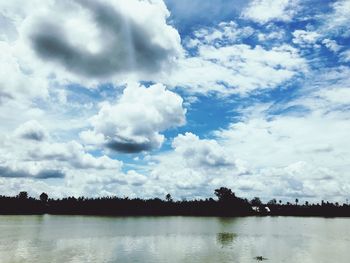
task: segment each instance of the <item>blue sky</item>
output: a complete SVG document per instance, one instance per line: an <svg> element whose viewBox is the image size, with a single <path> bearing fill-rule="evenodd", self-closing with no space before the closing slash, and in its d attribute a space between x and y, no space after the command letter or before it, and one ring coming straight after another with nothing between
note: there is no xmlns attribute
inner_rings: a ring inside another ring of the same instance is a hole
<svg viewBox="0 0 350 263"><path fill-rule="evenodd" d="M249 1L229 0L184 1L180 0L133 0L126 3L120 0L70 1L44 3L34 0L29 3L17 0L0 4L0 64L3 69L0 75L0 138L0 180L2 193L11 195L25 189L35 196L46 190L51 196L83 195L92 196L115 195L123 196L162 197L169 192L176 198L200 198L212 196L215 188L225 186L232 188L238 195L249 198L259 196L265 200L273 198L285 200L303 199L315 202L322 199L345 202L350 191L350 147L348 139L350 110L350 30L349 25L350 1L253 0Z"/></svg>

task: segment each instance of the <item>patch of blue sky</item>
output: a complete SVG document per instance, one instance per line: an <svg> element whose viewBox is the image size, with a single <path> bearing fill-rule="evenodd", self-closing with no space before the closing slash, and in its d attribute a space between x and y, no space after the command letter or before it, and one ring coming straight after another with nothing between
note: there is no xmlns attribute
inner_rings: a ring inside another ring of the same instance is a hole
<svg viewBox="0 0 350 263"><path fill-rule="evenodd" d="M141 158L143 154L141 153L129 154L114 152L110 151L109 153L108 151L108 156L113 159L118 160L123 162L123 168L122 166L123 171L127 171L131 168L136 165L140 165L140 163L142 160L142 158ZM96 152L95 154L97 154ZM99 154L101 154L100 152Z"/></svg>
<svg viewBox="0 0 350 263"><path fill-rule="evenodd" d="M81 103L90 102L92 101L97 102L104 100L111 101L115 101L116 99L121 93L124 87L117 87L111 83L106 83L102 85L97 86L99 87L93 88L87 89L87 88L78 84L71 84L67 86L68 98L69 101L77 101Z"/></svg>
<svg viewBox="0 0 350 263"><path fill-rule="evenodd" d="M310 15L316 15L324 13L328 13L332 11L333 9L331 5L338 1L336 0L321 0L323 1L317 0L304 0L302 3L304 7L304 13L306 13Z"/></svg>
<svg viewBox="0 0 350 263"><path fill-rule="evenodd" d="M268 118L266 119L270 119L281 115L286 116L303 117L309 114L311 111L310 109L302 105L294 105L290 106L280 105L282 104L276 105L275 103L274 107L270 107L270 109L268 111Z"/></svg>
<svg viewBox="0 0 350 263"><path fill-rule="evenodd" d="M185 126L177 128L176 130L171 131L166 135L173 136L178 132L182 133L187 132L191 132L201 137L205 137L209 135L209 131L224 127L229 123L232 116L232 112L231 112L233 103L229 100L218 99L215 95L203 96L205 95L197 95L197 100L188 107L186 116L187 118L187 123Z"/></svg>
<svg viewBox="0 0 350 263"><path fill-rule="evenodd" d="M339 36L333 39L336 40L337 44L338 44L344 47L349 47L350 39L350 35L348 36Z"/></svg>
<svg viewBox="0 0 350 263"><path fill-rule="evenodd" d="M316 70L320 69L325 68L337 67L341 65L349 65L349 63L343 62L340 59L339 54L337 54L331 51L325 47L318 48L320 49L314 51L310 50L309 52L313 53L313 55L309 55L307 56L308 58L312 57L312 63L309 63L312 68Z"/></svg>
<svg viewBox="0 0 350 263"><path fill-rule="evenodd" d="M192 1L184 0L164 0L167 6L171 13L169 21L172 24L178 29L181 36L185 36L190 34L194 30L200 28L204 26L213 26L220 22L225 21L229 21L239 17L241 11L246 7L249 2L245 0L190 0Z"/></svg>

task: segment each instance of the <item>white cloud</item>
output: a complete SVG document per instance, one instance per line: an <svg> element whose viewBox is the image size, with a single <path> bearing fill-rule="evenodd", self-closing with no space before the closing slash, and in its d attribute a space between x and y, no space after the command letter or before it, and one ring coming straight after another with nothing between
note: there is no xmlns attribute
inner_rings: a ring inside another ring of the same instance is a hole
<svg viewBox="0 0 350 263"><path fill-rule="evenodd" d="M108 1L103 0L95 1L76 1L35 1L25 5L22 1L1 2L0 6L1 24L5 24L8 30L4 31L0 40L0 63L2 69L0 73L0 97L16 98L21 97L31 98L36 97L47 97L50 89L59 85L66 85L72 83L93 87L102 83L114 82L121 83L131 78L137 80L153 80L156 74L162 74L170 69L176 57L181 55L182 49L178 32L166 22L169 12L162 1L140 1L134 0L126 2L118 0Z"/></svg>
<svg viewBox="0 0 350 263"><path fill-rule="evenodd" d="M208 95L214 92L220 96L225 96L234 94L247 95L252 92L275 88L294 78L307 72L308 68L306 60L300 56L298 49L286 44L279 44L268 48L258 44L254 46L242 43L247 39L257 33L250 27L240 27L234 22L219 23L217 27L207 27L201 28L194 32L192 38L185 39L185 45L190 49L185 57L179 60L177 66L170 75L159 81L171 86L183 88L188 93L196 93Z"/></svg>
<svg viewBox="0 0 350 263"><path fill-rule="evenodd" d="M349 69L344 67L334 70L326 69L327 74L316 73L311 83L316 86L310 86L306 81L305 94L298 98L280 105L257 105L247 109L242 113L244 117L241 121L233 123L227 128L216 132L217 139L225 148L228 154L236 155L250 165L249 170L252 175L248 179L253 182L257 180L265 184L262 193L271 197L275 195L285 196L309 196L315 200L323 198L342 201L346 198L350 183L348 175L350 154L350 145L346 139L350 125L348 121L349 115L347 108L350 104L348 73ZM267 187L269 183L274 186L271 190Z"/></svg>
<svg viewBox="0 0 350 263"><path fill-rule="evenodd" d="M273 20L280 21L290 21L294 15L297 11L298 3L300 1L294 0L253 0L248 6L242 13L242 17L252 20L259 23L266 23Z"/></svg>
<svg viewBox="0 0 350 263"><path fill-rule="evenodd" d="M218 138L229 154L235 154L249 164L247 180L253 184L257 182L261 183L260 187L251 190L257 195L270 198L274 197L278 198L287 197L291 198L299 196L304 197L309 197L313 200L320 200L321 198L334 199L341 201L346 197L349 183L348 178L348 171L350 164L346 161L350 156L349 150L350 145L343 140L346 136L346 131L350 129L347 120L339 117L329 116L319 116L315 113L304 117L278 116L270 120L265 115L258 118L252 118L245 121L233 124L227 129L218 132Z"/></svg>
<svg viewBox="0 0 350 263"><path fill-rule="evenodd" d="M39 124L36 120L32 120L25 123L19 127L15 130L15 135L16 135L21 138L28 139L28 140L41 141L47 138L48 136L47 131L42 127L40 123Z"/></svg>
<svg viewBox="0 0 350 263"><path fill-rule="evenodd" d="M106 156L96 157L87 152L82 145L75 141L63 142L53 142L52 138L41 124L36 121L29 121L19 126L15 131L13 135L1 135L2 139L0 152L1 154L0 165L3 169L0 176L11 177L28 177L48 178L55 177L53 173L47 173L46 177L42 172L57 171L63 171L56 177L63 177L65 172L71 170L83 169L110 170L120 170L122 166L122 162L111 159Z"/></svg>
<svg viewBox="0 0 350 263"><path fill-rule="evenodd" d="M16 44L12 46L8 43L0 41L0 64L1 68L0 75L0 102L4 99L17 99L17 100L29 97L29 98L36 97L47 97L48 93L47 89L49 84L49 79L47 79L45 75L40 72L34 73L29 62L23 62L24 58L22 58L16 54L17 50Z"/></svg>
<svg viewBox="0 0 350 263"><path fill-rule="evenodd" d="M317 47L316 43L321 36L319 33L311 31L300 30L296 30L292 33L294 37L292 41L293 41L293 43L305 48L306 47Z"/></svg>
<svg viewBox="0 0 350 263"><path fill-rule="evenodd" d="M48 193L50 198L60 198L63 196L71 196L76 193L68 189L63 186L52 185L46 181L40 180L34 180L27 178L0 178L0 190L2 195L11 196L15 196L21 191L27 191L31 197L39 198L40 193L44 192Z"/></svg>
<svg viewBox="0 0 350 263"><path fill-rule="evenodd" d="M218 42L227 42L231 43L237 41L238 43L242 39L246 38L254 34L254 29L251 27L240 27L233 21L228 22L223 22L219 23L217 27L212 27L202 28L194 32L194 38L188 40L185 46L192 48L202 44L220 44Z"/></svg>
<svg viewBox="0 0 350 263"><path fill-rule="evenodd" d="M104 134L96 134L83 128L89 125L88 116L95 111L97 102L113 98L107 96L118 94L117 86L131 79L153 80L157 74L164 74L170 70L175 58L181 55L182 49L178 32L166 23L169 13L163 1L102 1L50 1L43 3L39 1L26 2L20 1L0 2L1 25L6 24L6 29L0 33L0 64L3 69L0 73L0 115L2 122L0 133L1 138L0 179L8 190L2 193L12 193L33 187L32 192L45 190L59 196L87 194L91 196L116 194L135 195L137 189L147 182L146 177L137 171L122 172L123 162L111 158L105 155L98 156L89 152L90 147L85 147L77 142L76 134L83 130L80 137L95 145L108 141ZM122 115L117 117L117 121L128 122L115 124L122 139L142 140L151 147L159 147L164 140L164 136L160 132L172 127L176 127L185 123L185 110L182 106L182 98L161 85L154 85L148 89L141 87L127 87L118 107L110 104L111 109ZM88 97L89 91L75 91L77 85L81 88L94 88L103 83L113 83L114 88L107 95L95 98ZM95 122L97 130L106 128L96 115ZM61 56L65 52L78 60L72 61ZM81 61L90 62L76 68L74 63ZM101 111L108 108L106 101ZM104 65L95 67L101 60ZM101 11L106 16L99 16Z"/></svg>
<svg viewBox="0 0 350 263"><path fill-rule="evenodd" d="M48 8L47 13L42 13L31 22L29 33L30 42L36 54L42 59L64 67L67 70L86 77L103 78L115 75L134 73L139 73L143 75L156 73L169 67L173 61L181 53L180 39L176 30L166 24L166 19L169 15L165 5L158 1L149 2L143 1L128 1L128 5L121 1L81 1L77 0L53 5ZM54 15L51 10L55 10Z"/></svg>
<svg viewBox="0 0 350 263"><path fill-rule="evenodd" d="M338 0L331 4L331 6L333 10L333 12L322 17L325 21L323 30L333 34L345 36L349 36L350 32L349 28L350 16L349 18L350 8L350 1L348 0Z"/></svg>
<svg viewBox="0 0 350 263"><path fill-rule="evenodd" d="M275 88L294 77L307 72L307 64L305 60L299 56L298 50L288 45L284 45L270 49L266 49L258 45L254 47L243 44L229 44L221 46L215 46L202 43L197 46L199 54L179 61L178 70L174 71L164 82L174 86L185 87L188 92L207 94L215 92L222 95L237 94L245 95L251 92L256 91Z"/></svg>
<svg viewBox="0 0 350 263"><path fill-rule="evenodd" d="M264 41L273 40L283 40L286 35L286 32L283 30L279 29L275 29L271 32L267 33L259 33L258 36L258 40L262 42ZM276 30L278 31L275 31Z"/></svg>
<svg viewBox="0 0 350 263"><path fill-rule="evenodd" d="M153 85L147 88L136 84L130 84L125 88L121 97L117 100L115 104L103 103L98 114L91 118L91 123L94 129L93 131L83 132L80 137L87 139L91 142L93 137L97 143L103 141L106 146L111 149L122 152L133 153L159 148L164 141L164 137L160 132L164 131L170 128L174 128L185 124L185 118L186 110L182 107L183 102L182 98L178 95L166 89L163 85L159 84Z"/></svg>
<svg viewBox="0 0 350 263"><path fill-rule="evenodd" d="M212 194L214 187L218 187L226 179L231 178L232 181L243 171L241 165L237 163L233 156L228 155L225 151L225 148L218 144L215 140L205 139L201 139L197 136L191 133L179 134L173 141L172 146L173 150L167 153L151 157L153 164L149 164L151 177L165 192L168 191L178 198L183 197L189 198L194 197L206 197Z"/></svg>
<svg viewBox="0 0 350 263"><path fill-rule="evenodd" d="M66 165L70 165L73 169L120 169L122 165L122 162L115 160L111 159L105 155L100 157L95 157L88 153L86 151L82 145L75 141L71 141L66 143L54 143L44 142L38 145L33 146L32 148L28 149L27 154L29 158L35 161L46 161L54 163L59 163L63 162Z"/></svg>
<svg viewBox="0 0 350 263"><path fill-rule="evenodd" d="M201 167L205 169L209 166L210 167L231 166L235 166L234 162L225 152L219 145L215 140L202 140L197 136L191 133L187 133L183 135L179 135L173 140L172 146L177 154L181 155L183 158L190 166Z"/></svg>
<svg viewBox="0 0 350 263"><path fill-rule="evenodd" d="M343 51L340 55L340 57L341 61L346 62L350 62L350 49Z"/></svg>
<svg viewBox="0 0 350 263"><path fill-rule="evenodd" d="M338 45L336 41L331 39L330 39L327 38L323 40L322 43L323 44L330 50L335 53L336 53L343 47L339 45Z"/></svg>
<svg viewBox="0 0 350 263"><path fill-rule="evenodd" d="M226 128L217 130L212 139L202 139L191 133L179 135L173 140L171 151L148 158L148 167L151 180L157 183L164 193L169 190L176 198L184 197L189 198L210 196L214 189L223 185L230 187L240 196L250 197L260 196L266 201L272 198L277 198L286 201L291 201L297 198L319 203L321 199L342 202L347 198L350 187L349 175L350 145L347 139L350 128L348 108L350 104L350 83L348 79L349 70L346 66L333 69L325 69L314 74L309 81L305 81L304 93L289 102L257 104L241 110L242 118Z"/></svg>
<svg viewBox="0 0 350 263"><path fill-rule="evenodd" d="M325 68L315 73L313 77L311 77L310 81L306 82L305 86L307 93L303 98L298 100L293 103L299 104L311 109L322 113L326 113L330 111L336 111L338 114L342 112L347 115L346 107L350 102L349 92L350 88L350 82L348 77L350 73L350 68L345 66L341 66L333 68Z"/></svg>
<svg viewBox="0 0 350 263"><path fill-rule="evenodd" d="M53 136L46 134L45 139L38 140L31 137L29 139L22 134L32 134L33 127L36 133L39 130L45 130L39 122L32 121L24 124L17 128L13 135L2 135L0 149L0 176L1 188L4 194L14 195L24 190L37 197L42 191L47 192L50 196L59 197L73 195L77 196L84 195L90 196L117 195L127 195L135 197L141 187L148 182L148 178L144 175L134 170L123 171L123 162L109 157L105 155L97 156L90 154L84 146L75 141L61 142L53 142Z"/></svg>
<svg viewBox="0 0 350 263"><path fill-rule="evenodd" d="M307 60L300 55L302 48L323 45L339 56L341 62L348 63L349 57L342 40L333 36L349 36L348 25L349 1L338 1L332 4L333 13L322 16L326 21L319 29L308 25L306 30L294 30L293 47L286 42L291 36L274 21L289 22L299 9L297 1L281 1L261 0L252 1L241 16L264 25L262 31L233 22L223 22L214 27L201 28L183 42L188 52L183 54L178 31L166 23L170 13L162 1L129 1L117 0L29 1L14 0L0 2L0 68L0 157L0 189L3 194L14 194L23 189L37 195L43 190L53 196L80 195L96 196L107 195L154 197L170 192L175 197L209 197L215 188L224 185L232 188L238 195L286 198L305 197L343 200L349 191L349 145L347 138L350 99L347 67L317 71L300 91L299 98L285 103L258 104L241 111L242 118L214 134L215 138L203 139L191 133L180 134L172 141L171 150L153 155L139 155L127 164L105 155L120 156L100 146L106 146L120 152L142 152L159 148L165 140L164 131L184 125L186 112L182 98L161 84L149 86L129 85L121 92L121 87L130 80L149 80L182 89L189 96L185 103L192 107L198 99L193 95L217 93L218 97L239 94L244 101L244 96L283 86L303 74L310 73ZM255 39L266 42L254 45L246 44Z"/></svg>
<svg viewBox="0 0 350 263"><path fill-rule="evenodd" d="M63 143L55 143L43 141L27 141L25 145L19 140L14 137L9 137L2 145L1 153L2 157L0 161L0 177L25 177L42 179L53 178L63 178L69 171L87 170L91 169L96 170L100 170L119 171L122 166L122 162L111 159L107 156L95 157L85 151L85 150L81 145L74 141Z"/></svg>

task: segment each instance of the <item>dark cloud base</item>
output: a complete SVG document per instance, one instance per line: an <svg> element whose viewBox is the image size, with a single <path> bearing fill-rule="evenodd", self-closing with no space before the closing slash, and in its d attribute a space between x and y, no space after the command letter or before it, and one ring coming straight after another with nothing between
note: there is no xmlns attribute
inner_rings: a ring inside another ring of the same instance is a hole
<svg viewBox="0 0 350 263"><path fill-rule="evenodd" d="M49 169L43 170L36 174L30 174L29 172L22 170L14 170L8 167L4 166L0 166L0 177L13 178L23 178L42 179L59 178L63 178L66 176L65 175L62 171L53 169Z"/></svg>
<svg viewBox="0 0 350 263"><path fill-rule="evenodd" d="M39 131L31 131L33 132L29 132L21 135L22 138L24 139L38 141L43 141L45 137L45 134Z"/></svg>
<svg viewBox="0 0 350 263"><path fill-rule="evenodd" d="M153 146L149 143L144 143L126 142L125 142L112 141L108 143L107 142L106 147L112 150L124 153L138 153L144 151L148 151L152 150Z"/></svg>
<svg viewBox="0 0 350 263"><path fill-rule="evenodd" d="M95 54L74 46L70 43L65 34L59 26L45 20L41 20L37 26L36 31L31 34L32 45L37 55L44 60L57 62L72 72L89 77L106 77L114 74L137 71L147 73L151 73L159 71L164 63L170 60L173 52L155 43L147 32L147 28L126 17L111 6L93 1L84 1L76 0L75 3L84 8L90 11L100 31L104 44L104 48L99 53Z"/></svg>

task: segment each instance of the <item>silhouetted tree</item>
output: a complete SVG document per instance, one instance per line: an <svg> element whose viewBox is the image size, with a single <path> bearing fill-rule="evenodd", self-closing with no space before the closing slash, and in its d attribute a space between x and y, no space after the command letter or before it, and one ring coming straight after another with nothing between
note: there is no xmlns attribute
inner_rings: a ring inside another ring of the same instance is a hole
<svg viewBox="0 0 350 263"><path fill-rule="evenodd" d="M46 203L48 199L48 195L47 194L43 192L40 196L40 198L41 202Z"/></svg>
<svg viewBox="0 0 350 263"><path fill-rule="evenodd" d="M168 193L165 197L166 201L168 202L172 202L173 201L170 193Z"/></svg>
<svg viewBox="0 0 350 263"><path fill-rule="evenodd" d="M231 200L235 198L235 194L233 193L231 189L224 187L222 187L218 189L215 189L214 194L218 197L219 201L227 201Z"/></svg>
<svg viewBox="0 0 350 263"><path fill-rule="evenodd" d="M276 205L277 204L277 200L275 199L273 199L269 201L268 204L271 205Z"/></svg>
<svg viewBox="0 0 350 263"><path fill-rule="evenodd" d="M297 197L295 200L295 201L296 204L297 206L299 201Z"/></svg>
<svg viewBox="0 0 350 263"><path fill-rule="evenodd" d="M259 199L261 198L255 197L251 200L250 204L251 202L251 205L256 206L261 206L262 205L262 201Z"/></svg>
<svg viewBox="0 0 350 263"><path fill-rule="evenodd" d="M18 194L17 198L18 196L18 200L19 199L23 200L28 199L28 193L26 191L22 191Z"/></svg>
<svg viewBox="0 0 350 263"><path fill-rule="evenodd" d="M40 200L29 197L27 192L21 192L15 197L0 196L0 214L62 214L85 215L116 215L120 216L133 215L179 215L184 216L188 215L195 216L237 216L258 215L299 216L335 216L350 217L350 206L347 204L334 203L322 200L322 204L309 204L306 200L305 205L296 205L289 202L280 206L275 199L270 200L269 210L264 209L264 205L257 196L250 201L235 196L231 189L222 187L214 191L219 201L210 198L190 200L173 201L170 194L166 195L164 200L157 198L150 199L130 198L127 197L121 198L113 196L93 198L83 197L70 197L59 199L48 199L48 195L45 193L40 194ZM252 209L252 205L260 207L258 209Z"/></svg>

